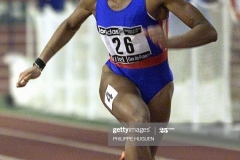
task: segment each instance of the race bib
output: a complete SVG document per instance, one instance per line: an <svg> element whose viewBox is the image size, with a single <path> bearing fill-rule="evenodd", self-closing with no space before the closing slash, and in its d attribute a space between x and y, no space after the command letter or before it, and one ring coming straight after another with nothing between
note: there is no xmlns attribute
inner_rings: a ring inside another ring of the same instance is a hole
<svg viewBox="0 0 240 160"><path fill-rule="evenodd" d="M141 26L131 27L132 28L124 27L117 27L113 26L108 28L103 28L105 27L98 26L98 29L102 39L114 62L117 63L132 63L143 60L144 59L148 57L152 54L145 35L144 36L143 30Z"/></svg>

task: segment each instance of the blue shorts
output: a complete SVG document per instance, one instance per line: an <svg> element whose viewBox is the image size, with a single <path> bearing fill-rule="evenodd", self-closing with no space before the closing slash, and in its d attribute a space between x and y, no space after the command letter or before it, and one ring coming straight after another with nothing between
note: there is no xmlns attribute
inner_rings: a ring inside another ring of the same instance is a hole
<svg viewBox="0 0 240 160"><path fill-rule="evenodd" d="M141 93L143 99L146 104L148 104L151 99L165 86L170 82L173 81L173 75L168 63L168 59L163 62L157 65L145 68L136 69L122 68L117 66L112 62L109 59L106 63L106 64L113 72L119 75L127 78L130 80L137 86Z"/></svg>

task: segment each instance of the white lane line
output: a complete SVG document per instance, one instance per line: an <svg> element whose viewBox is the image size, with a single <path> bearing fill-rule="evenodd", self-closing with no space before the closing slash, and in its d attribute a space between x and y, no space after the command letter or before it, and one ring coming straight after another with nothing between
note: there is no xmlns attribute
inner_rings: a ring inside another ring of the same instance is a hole
<svg viewBox="0 0 240 160"><path fill-rule="evenodd" d="M78 141L69 140L52 136L48 136L46 135L33 133L16 130L3 128L0 128L0 134L6 136L7 136L24 139L36 141L53 144L60 145L64 146L77 148L80 149L84 149L99 152L107 153L115 155L119 155L121 154L121 150L115 149L108 147L103 146L94 144L80 142Z"/></svg>
<svg viewBox="0 0 240 160"><path fill-rule="evenodd" d="M77 141L69 140L61 138L39 134L27 132L16 130L4 128L0 128L0 135L8 136L18 138L36 141L47 143L55 144L56 145L60 145L64 146L71 147L93 151L103 153L115 155L120 155L122 151L122 150L104 146L99 145L95 144L85 143ZM156 157L156 160L160 159L163 160L170 160L160 157Z"/></svg>
<svg viewBox="0 0 240 160"><path fill-rule="evenodd" d="M4 155L1 155L0 153L0 160L22 160L24 159L20 159L8 156Z"/></svg>

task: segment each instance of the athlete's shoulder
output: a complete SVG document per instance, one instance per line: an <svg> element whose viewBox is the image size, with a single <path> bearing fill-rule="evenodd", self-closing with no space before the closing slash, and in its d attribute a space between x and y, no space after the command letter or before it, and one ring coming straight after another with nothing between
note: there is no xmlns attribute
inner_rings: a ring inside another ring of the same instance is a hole
<svg viewBox="0 0 240 160"><path fill-rule="evenodd" d="M170 0L146 0L146 4L147 12L155 19L160 21L164 20L168 18L169 11L166 7L165 5L169 3L169 1L172 1Z"/></svg>
<svg viewBox="0 0 240 160"><path fill-rule="evenodd" d="M162 6L162 5L170 3L176 1L174 0L146 0L146 5L154 6L158 7L156 6ZM181 0L180 0L178 1L183 1ZM177 1L179 0L175 0Z"/></svg>
<svg viewBox="0 0 240 160"><path fill-rule="evenodd" d="M149 5L154 5L158 6L161 5L159 6L163 5L176 4L188 3L188 0L146 0L146 4Z"/></svg>

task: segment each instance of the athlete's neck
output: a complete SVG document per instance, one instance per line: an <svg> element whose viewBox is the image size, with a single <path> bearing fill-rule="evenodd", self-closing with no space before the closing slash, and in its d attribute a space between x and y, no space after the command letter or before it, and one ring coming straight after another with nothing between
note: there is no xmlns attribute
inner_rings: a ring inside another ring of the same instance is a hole
<svg viewBox="0 0 240 160"><path fill-rule="evenodd" d="M117 11L123 10L125 8L130 4L132 0L108 0L108 4L111 9Z"/></svg>

